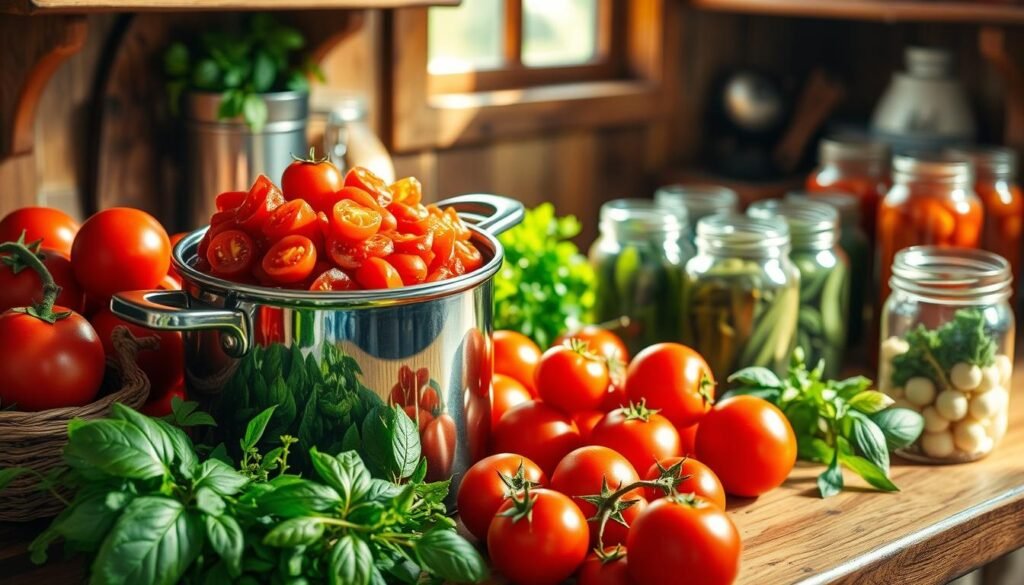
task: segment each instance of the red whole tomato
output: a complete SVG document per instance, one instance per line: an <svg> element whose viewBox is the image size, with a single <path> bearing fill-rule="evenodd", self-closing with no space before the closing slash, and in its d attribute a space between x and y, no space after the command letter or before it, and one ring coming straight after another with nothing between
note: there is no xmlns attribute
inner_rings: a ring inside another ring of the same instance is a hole
<svg viewBox="0 0 1024 585"><path fill-rule="evenodd" d="M349 187L355 187L370 193L381 207L386 207L392 203L393 196L387 184L379 177L364 167L354 167L345 175L344 182L344 186Z"/></svg>
<svg viewBox="0 0 1024 585"><path fill-rule="evenodd" d="M172 331L156 331L123 320L113 314L109 308L102 308L91 317L90 321L102 343L106 355L114 355L114 350L112 334L115 327L126 326L134 337L158 337L159 348L155 350L140 350L137 355L136 362L150 381L151 386L150 395L154 397L160 396L169 389L181 383L183 378L184 356L183 342L181 333Z"/></svg>
<svg viewBox="0 0 1024 585"><path fill-rule="evenodd" d="M313 271L317 261L317 249L314 243L307 237L298 235L288 235L276 242L265 254L262 261L262 269L271 279L279 283L295 283L307 279Z"/></svg>
<svg viewBox="0 0 1024 585"><path fill-rule="evenodd" d="M589 443L591 434L593 429L599 421L603 418L605 413L599 410L593 410L589 411L580 411L572 414L573 419L579 429L583 443Z"/></svg>
<svg viewBox="0 0 1024 585"><path fill-rule="evenodd" d="M540 398L549 404L570 413L578 411L596 409L601 403L609 388L610 380L606 359L589 352L585 345L574 344L553 346L544 352L535 373L537 387Z"/></svg>
<svg viewBox="0 0 1024 585"><path fill-rule="evenodd" d="M468 445L469 461L477 461L487 455L491 432L490 405L489 396L483 395L467 387L463 392L463 407L465 415L466 433Z"/></svg>
<svg viewBox="0 0 1024 585"><path fill-rule="evenodd" d="M581 440L579 431L572 419L560 411L538 401L531 401L516 406L505 413L494 428L494 452L517 452L534 461L547 473L553 472L557 464L568 453L580 446Z"/></svg>
<svg viewBox="0 0 1024 585"><path fill-rule="evenodd" d="M680 428L676 427L679 433L681 442L681 455L687 457L692 457L696 456L696 447L695 449L697 431L699 427L698 423L687 427Z"/></svg>
<svg viewBox="0 0 1024 585"><path fill-rule="evenodd" d="M162 394L150 399L139 411L151 417L163 417L173 414L172 402L176 398L182 401L187 401L187 395L183 383L181 381L173 387L167 390Z"/></svg>
<svg viewBox="0 0 1024 585"><path fill-rule="evenodd" d="M7 214L0 222L0 242L17 241L24 231L24 243L29 244L41 239L43 248L51 249L67 255L71 254L73 241L80 226L67 214L57 209L45 207L24 207Z"/></svg>
<svg viewBox="0 0 1024 585"><path fill-rule="evenodd" d="M537 345L529 338L518 332L506 330L497 330L493 334L494 371L514 378L526 387L536 398L535 372L541 358L541 352Z"/></svg>
<svg viewBox="0 0 1024 585"><path fill-rule="evenodd" d="M400 273L387 260L382 258L371 257L366 259L360 267L356 270L355 277L356 281L361 285L363 289L380 289L399 288L403 286L403 282Z"/></svg>
<svg viewBox="0 0 1024 585"><path fill-rule="evenodd" d="M605 482L612 491L639 481L638 474L626 458L612 450L601 446L592 445L579 448L567 454L557 466L551 477L550 488L571 497L586 519L593 518L597 512L597 508L592 504L581 499L581 496L600 495ZM624 543L628 529L617 522L610 521L606 523L602 545L611 546ZM638 513L643 491L639 488L622 497L624 501L634 500L638 501L627 511L631 517ZM590 522L591 545L598 545L598 522Z"/></svg>
<svg viewBox="0 0 1024 585"><path fill-rule="evenodd" d="M677 495L652 502L635 520L627 538L628 561L627 570L632 584L677 583L683 575L688 585L729 585L738 575L742 547L739 533L729 516L724 510L699 497Z"/></svg>
<svg viewBox="0 0 1024 585"><path fill-rule="evenodd" d="M474 464L465 474L460 485L457 498L459 516L470 533L484 541L487 537L488 529L498 510L511 495L520 491L527 482L531 488L546 486L548 478L536 464L523 456L507 453L499 453L485 458Z"/></svg>
<svg viewBox="0 0 1024 585"><path fill-rule="evenodd" d="M451 476L452 465L456 447L456 432L454 420L447 414L440 414L426 425L421 435L422 451L427 461L427 481L439 481Z"/></svg>
<svg viewBox="0 0 1024 585"><path fill-rule="evenodd" d="M727 493L747 497L756 497L781 485L788 476L796 461L797 447L795 435L785 415L776 407L763 399L747 395L740 395L721 401L702 419L697 431L696 448L698 459L712 469L721 481Z"/></svg>
<svg viewBox="0 0 1024 585"><path fill-rule="evenodd" d="M496 426L502 415L513 407L532 400L529 390L513 378L497 373L492 376L491 406L492 426Z"/></svg>
<svg viewBox="0 0 1024 585"><path fill-rule="evenodd" d="M312 148L307 159L296 158L285 170L281 178L281 185L284 196L287 200L303 199L317 211L329 211L334 201L333 197L336 192L344 186L344 180L342 174L326 157L319 159L315 159L315 153Z"/></svg>
<svg viewBox="0 0 1024 585"><path fill-rule="evenodd" d="M637 354L629 365L626 376L626 394L631 401L638 402L645 400L648 406L658 410L676 426L682 428L697 423L712 406L714 399L715 382L709 367L700 354L688 347L673 343L660 343L646 348Z"/></svg>
<svg viewBox="0 0 1024 585"><path fill-rule="evenodd" d="M695 459L687 457L675 457L662 460L651 466L644 476L644 480L654 480L660 477L663 469L671 470L675 464L680 464L680 469L674 474L676 478L687 477L676 486L676 491L681 494L687 494L692 493L705 499L724 510L726 506L726 495L723 487L718 478L710 468ZM666 495L664 491L654 488L645 488L645 496L649 501L653 501Z"/></svg>
<svg viewBox="0 0 1024 585"><path fill-rule="evenodd" d="M336 268L331 268L320 274L312 283L309 290L314 291L337 291L352 290L357 288L355 283L348 274Z"/></svg>
<svg viewBox="0 0 1024 585"><path fill-rule="evenodd" d="M587 556L577 575L576 585L632 585L628 578L627 563L627 556L616 556L613 549L606 549L605 553L610 558L604 559L593 553Z"/></svg>
<svg viewBox="0 0 1024 585"><path fill-rule="evenodd" d="M619 336L608 330L596 325L587 325L577 331L561 335L555 341L554 345L561 345L570 339L576 339L587 344L591 352L604 357L617 360L624 365L629 362L629 354L625 344Z"/></svg>
<svg viewBox="0 0 1024 585"><path fill-rule="evenodd" d="M30 267L16 261L11 257L4 257L0 262L0 312L17 307L26 307L42 301L42 282L37 272ZM73 268L67 256L54 250L44 249L40 251L43 263L61 290L56 300L57 304L78 312L82 312L84 301L84 293L75 278ZM21 268L16 275L9 263L17 263Z"/></svg>
<svg viewBox="0 0 1024 585"><path fill-rule="evenodd" d="M237 277L249 273L257 255L256 245L251 237L242 230L229 230L217 234L211 241L207 249L206 257L211 266L211 270L215 275L227 277Z"/></svg>
<svg viewBox="0 0 1024 585"><path fill-rule="evenodd" d="M122 291L154 289L167 273L170 265L170 242L167 233L157 220L143 211L127 208L111 208L99 212L88 219L81 227L74 241L71 256L76 278L88 294L105 298Z"/></svg>
<svg viewBox="0 0 1024 585"><path fill-rule="evenodd" d="M103 346L96 332L86 319L77 313L73 313L51 324L24 312L9 310L0 315L0 386L0 404L23 411L35 411L88 404L94 399L102 383L105 366ZM67 312L68 308L53 306L54 313Z"/></svg>
<svg viewBox="0 0 1024 585"><path fill-rule="evenodd" d="M403 410L410 419L417 424L419 434L422 434L429 423L434 420L433 415L427 410L420 408L418 408L414 405L410 405L402 407Z"/></svg>
<svg viewBox="0 0 1024 585"><path fill-rule="evenodd" d="M623 455L637 469L646 469L655 462L666 458L679 456L681 447L678 432L666 418L640 404L632 405L609 412L597 424L591 432L591 443L607 447Z"/></svg>
<svg viewBox="0 0 1024 585"><path fill-rule="evenodd" d="M285 203L285 199L278 187L264 175L260 175L251 187L242 203L235 211L235 221L242 227L252 233L257 233L261 231L263 226L269 219L272 212Z"/></svg>
<svg viewBox="0 0 1024 585"><path fill-rule="evenodd" d="M177 290L180 290L182 281L180 275L175 268L172 260L168 270L167 276L173 279L177 285ZM181 232L170 235L169 239L172 255L173 257L173 251L176 246L188 233L186 232Z"/></svg>
<svg viewBox="0 0 1024 585"><path fill-rule="evenodd" d="M495 568L510 581L519 585L557 585L574 573L587 555L589 538L586 520L572 501L564 495L546 488L524 492L505 501L488 529L487 542L490 559Z"/></svg>

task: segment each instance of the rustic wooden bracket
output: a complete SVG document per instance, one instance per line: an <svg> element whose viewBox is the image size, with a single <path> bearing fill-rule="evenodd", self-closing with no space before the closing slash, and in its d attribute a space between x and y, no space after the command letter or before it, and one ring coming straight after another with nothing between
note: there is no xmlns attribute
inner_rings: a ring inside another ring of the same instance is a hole
<svg viewBox="0 0 1024 585"><path fill-rule="evenodd" d="M2 14L0 18L0 80L4 81L0 95L0 160L18 155L30 153L32 149L36 106L47 83L62 62L81 49L85 41L87 29L85 15L28 17Z"/></svg>
<svg viewBox="0 0 1024 585"><path fill-rule="evenodd" d="M1007 50L1005 43L1005 29L995 26L982 27L979 34L979 52L993 67L1003 80L1005 91L1006 114L1005 119L1004 144L1019 149L1024 148L1024 72Z"/></svg>

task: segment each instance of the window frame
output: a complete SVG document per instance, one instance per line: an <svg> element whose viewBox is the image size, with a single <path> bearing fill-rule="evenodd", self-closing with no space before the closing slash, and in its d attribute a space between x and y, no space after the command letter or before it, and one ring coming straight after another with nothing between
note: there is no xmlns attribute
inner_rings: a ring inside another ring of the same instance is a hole
<svg viewBox="0 0 1024 585"><path fill-rule="evenodd" d="M544 72L522 85L513 82L524 80L504 71L495 72L497 79L479 83L479 90L455 91L431 91L431 76L428 71L428 8L399 8L385 15L384 38L387 69L383 93L384 135L392 152L403 153L487 142L500 138L523 136L571 128L593 128L650 122L667 117L671 91L665 91L669 59L676 47L673 18L666 18L669 0L609 0L620 33L609 49L614 67L573 66L575 77L560 67L530 69Z"/></svg>

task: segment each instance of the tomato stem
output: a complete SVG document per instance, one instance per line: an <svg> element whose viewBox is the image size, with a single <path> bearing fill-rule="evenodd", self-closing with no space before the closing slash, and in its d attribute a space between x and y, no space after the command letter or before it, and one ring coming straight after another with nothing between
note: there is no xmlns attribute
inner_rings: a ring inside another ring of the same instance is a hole
<svg viewBox="0 0 1024 585"><path fill-rule="evenodd" d="M61 287L57 285L53 277L40 258L19 238L20 241L0 243L0 254L11 254L37 273L42 283L43 296L40 302L29 307L17 309L51 324L70 315L70 312L56 313L53 310L56 300L60 293Z"/></svg>

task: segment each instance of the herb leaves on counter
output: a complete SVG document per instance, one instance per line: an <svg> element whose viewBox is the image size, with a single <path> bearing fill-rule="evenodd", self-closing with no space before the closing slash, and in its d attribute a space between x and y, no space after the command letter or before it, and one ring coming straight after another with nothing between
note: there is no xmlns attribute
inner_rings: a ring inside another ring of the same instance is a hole
<svg viewBox="0 0 1024 585"><path fill-rule="evenodd" d="M823 379L823 364L810 371L806 367L803 351L797 347L792 356L787 376L781 379L766 368L746 368L731 375L728 381L739 385L728 394L753 394L771 402L783 411L797 436L799 458L824 464L828 466L818 479L819 492L823 498L838 494L845 487L841 468L846 467L863 478L868 484L882 491L899 491L889 477L890 450L906 447L915 441L923 430L923 417L912 410L892 407L893 400L884 394L872 389L870 380L860 376L837 381Z"/></svg>
<svg viewBox="0 0 1024 585"><path fill-rule="evenodd" d="M270 408L251 420L240 442L247 462L241 472L220 459L200 460L189 438L179 429L115 403L112 418L70 423L65 459L70 468L67 480L78 488L74 500L30 546L35 562L45 562L47 549L56 539L64 540L66 550L92 554L91 584L255 583L333 583L349 585L421 582L421 572L441 580L478 583L487 576L487 566L474 547L455 532L455 522L445 514L444 500L449 482L425 483L426 462L417 456L408 481L399 483L373 478L357 452L347 451L335 456L311 448L307 453L315 473L308 478L287 473L288 446L295 441L285 436L274 454L256 450L277 413ZM392 458L404 462L414 458L410 436L390 436Z"/></svg>

